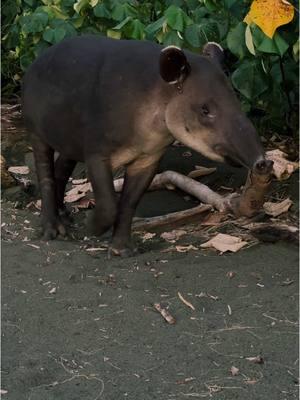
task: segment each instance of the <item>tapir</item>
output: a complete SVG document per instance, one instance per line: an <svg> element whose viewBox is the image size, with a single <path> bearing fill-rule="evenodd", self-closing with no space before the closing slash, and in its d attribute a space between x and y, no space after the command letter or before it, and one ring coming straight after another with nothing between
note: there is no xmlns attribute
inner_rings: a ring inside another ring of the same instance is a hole
<svg viewBox="0 0 300 400"><path fill-rule="evenodd" d="M122 40L109 39L96 35L87 35L64 40L43 52L28 69L23 80L22 99L25 123L31 135L37 174L41 192L43 236L45 240L54 239L58 234L65 235L66 231L62 218L65 212L64 201L65 187L77 162L85 162L95 197L94 224L97 234L102 234L113 226L113 234L110 248L111 254L130 255L134 250L131 240L131 225L137 204L155 175L159 162L167 147L175 140L213 160L223 162L230 161L251 169L256 163L265 163L263 148L255 128L243 112L235 93L221 67L223 55L222 49L218 44L208 43L201 55L172 46L165 47L148 41ZM113 179L114 170L125 167L124 187L119 199L114 192ZM54 152L59 154L54 160Z"/></svg>

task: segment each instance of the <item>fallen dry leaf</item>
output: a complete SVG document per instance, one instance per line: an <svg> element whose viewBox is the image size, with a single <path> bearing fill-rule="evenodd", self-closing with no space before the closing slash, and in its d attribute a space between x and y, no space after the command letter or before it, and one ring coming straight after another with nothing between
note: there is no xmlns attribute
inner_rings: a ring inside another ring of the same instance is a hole
<svg viewBox="0 0 300 400"><path fill-rule="evenodd" d="M81 184L83 184L87 182L87 178L83 178L81 179L74 179L72 180L72 184L76 185Z"/></svg>
<svg viewBox="0 0 300 400"><path fill-rule="evenodd" d="M159 303L155 303L154 306L154 307L162 316L169 324L175 324L176 322L175 318L170 314L168 310L162 307Z"/></svg>
<svg viewBox="0 0 300 400"><path fill-rule="evenodd" d="M206 226L216 226L228 218L228 215L224 214L226 213L218 212L212 212L214 213L210 213L205 220L201 222L201 225Z"/></svg>
<svg viewBox="0 0 300 400"><path fill-rule="evenodd" d="M145 233L141 236L143 242L148 241L146 240L152 239L155 235L156 237L156 233L147 232Z"/></svg>
<svg viewBox="0 0 300 400"><path fill-rule="evenodd" d="M12 166L8 168L8 171L14 174L26 175L29 174L30 171L28 166Z"/></svg>
<svg viewBox="0 0 300 400"><path fill-rule="evenodd" d="M78 200L85 196L87 192L91 192L92 190L91 184L89 182L81 184L77 185L76 185L70 190L67 192L66 192L64 200L68 203L77 201Z"/></svg>
<svg viewBox="0 0 300 400"><path fill-rule="evenodd" d="M198 248L192 245L178 245L176 246L175 247L175 248L177 252L181 252L182 253L187 252L191 250L198 250Z"/></svg>
<svg viewBox="0 0 300 400"><path fill-rule="evenodd" d="M232 271L228 271L226 275L229 279L231 279L235 277L236 273L237 272Z"/></svg>
<svg viewBox="0 0 300 400"><path fill-rule="evenodd" d="M274 162L273 167L273 172L277 179L279 180L283 180L288 179L293 172L297 169L299 168L299 164L296 162L292 162L286 159L287 155L287 154L282 151L278 149L274 150L268 151L266 153L266 158L273 161Z"/></svg>
<svg viewBox="0 0 300 400"><path fill-rule="evenodd" d="M233 366L232 366L230 370L232 376L235 376L239 374L239 369L237 367Z"/></svg>
<svg viewBox="0 0 300 400"><path fill-rule="evenodd" d="M257 364L262 364L264 363L264 359L260 356L255 356L257 357L246 357L245 359L251 362L253 362Z"/></svg>
<svg viewBox="0 0 300 400"><path fill-rule="evenodd" d="M164 232L159 236L163 239L169 242L173 243L178 240L181 236L186 234L187 232L184 230L180 230L181 229L177 230L173 230L168 232Z"/></svg>
<svg viewBox="0 0 300 400"><path fill-rule="evenodd" d="M176 383L177 384L179 385L188 383L196 379L197 378L191 377L187 378L186 378L182 380L177 380Z"/></svg>
<svg viewBox="0 0 300 400"><path fill-rule="evenodd" d="M182 296L180 292L178 292L178 296L181 301L190 308L194 311L195 311L195 307L188 301Z"/></svg>
<svg viewBox="0 0 300 400"><path fill-rule="evenodd" d="M226 252L227 251L236 252L246 245L248 243L247 242L238 237L220 233L213 238L207 242L200 245L200 247L204 248L208 248L212 247L218 250L222 253Z"/></svg>
<svg viewBox="0 0 300 400"><path fill-rule="evenodd" d="M274 217L276 217L288 211L290 207L293 203L289 198L286 199L278 203L270 202L265 202L263 206L265 213Z"/></svg>
<svg viewBox="0 0 300 400"><path fill-rule="evenodd" d="M79 202L72 206L77 209L84 209L93 208L95 205L95 199L91 198L86 198L82 197L79 201Z"/></svg>

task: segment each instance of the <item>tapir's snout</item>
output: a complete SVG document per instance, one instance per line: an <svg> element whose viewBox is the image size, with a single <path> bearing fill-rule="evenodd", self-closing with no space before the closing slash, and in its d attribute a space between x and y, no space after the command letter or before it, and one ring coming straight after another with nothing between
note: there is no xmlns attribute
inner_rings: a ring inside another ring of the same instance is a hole
<svg viewBox="0 0 300 400"><path fill-rule="evenodd" d="M253 168L255 164L263 161L267 162L264 155L264 150L258 134L253 126L246 116L242 115L235 119L232 127L225 134L225 139L222 144L218 144L214 146L214 151L222 157L223 157L224 161L233 166L243 166L249 169Z"/></svg>

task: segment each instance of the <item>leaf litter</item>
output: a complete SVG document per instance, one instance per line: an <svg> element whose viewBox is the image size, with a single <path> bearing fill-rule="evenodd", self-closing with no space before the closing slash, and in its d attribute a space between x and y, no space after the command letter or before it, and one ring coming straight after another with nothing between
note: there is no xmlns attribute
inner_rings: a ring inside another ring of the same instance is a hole
<svg viewBox="0 0 300 400"><path fill-rule="evenodd" d="M232 252L236 252L238 251L243 247L249 243L247 242L242 240L241 238L226 234L220 233L205 243L201 244L200 247L203 248L214 248L219 251L220 251L222 255L223 253L228 251Z"/></svg>

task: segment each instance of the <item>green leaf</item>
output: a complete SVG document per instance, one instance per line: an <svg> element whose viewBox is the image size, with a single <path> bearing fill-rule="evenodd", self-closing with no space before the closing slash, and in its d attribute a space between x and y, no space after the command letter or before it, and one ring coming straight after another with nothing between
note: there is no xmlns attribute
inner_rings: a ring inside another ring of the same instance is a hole
<svg viewBox="0 0 300 400"><path fill-rule="evenodd" d="M35 1L36 0L24 0L25 3L32 7L34 5Z"/></svg>
<svg viewBox="0 0 300 400"><path fill-rule="evenodd" d="M265 53L273 53L278 54L282 57L289 47L289 44L282 38L278 32L275 32L275 33L272 39L268 38L265 34L265 36L263 40L257 48L257 50L258 50Z"/></svg>
<svg viewBox="0 0 300 400"><path fill-rule="evenodd" d="M209 13L206 7L201 6L201 7L196 8L192 15L192 17L195 23L200 23L204 22L203 20Z"/></svg>
<svg viewBox="0 0 300 400"><path fill-rule="evenodd" d="M110 19L111 17L110 11L108 9L104 3L101 3L96 6L93 11L95 16L99 18L103 18Z"/></svg>
<svg viewBox="0 0 300 400"><path fill-rule="evenodd" d="M145 29L145 25L140 21L137 19L136 19L132 21L130 25L130 37L133 39L140 40L144 39L145 34L144 29Z"/></svg>
<svg viewBox="0 0 300 400"><path fill-rule="evenodd" d="M145 28L146 33L148 33L150 35L156 34L163 26L165 19L166 18L162 17L153 23L149 25Z"/></svg>
<svg viewBox="0 0 300 400"><path fill-rule="evenodd" d="M121 33L120 31L116 31L109 29L106 32L107 36L111 38L118 39L122 38L121 37Z"/></svg>
<svg viewBox="0 0 300 400"><path fill-rule="evenodd" d="M165 11L164 15L167 22L168 26L177 31L183 32L185 27L189 24L191 24L192 20L185 14L183 10L178 7L172 5Z"/></svg>
<svg viewBox="0 0 300 400"><path fill-rule="evenodd" d="M113 20L121 22L122 21L128 16L135 17L137 16L137 12L135 8L129 4L126 3L124 4L117 3L113 8L111 15L111 17Z"/></svg>
<svg viewBox="0 0 300 400"><path fill-rule="evenodd" d="M240 22L228 33L227 38L227 45L229 50L235 55L239 58L241 59L246 55L247 51L244 39L245 35L246 24L244 22Z"/></svg>
<svg viewBox="0 0 300 400"><path fill-rule="evenodd" d="M121 30L128 22L132 20L132 17L129 16L127 17L121 22L117 25L112 28L112 29L117 30Z"/></svg>
<svg viewBox="0 0 300 400"><path fill-rule="evenodd" d="M217 7L215 1L211 0L204 0L204 3L207 9L211 12L215 12L217 9Z"/></svg>
<svg viewBox="0 0 300 400"><path fill-rule="evenodd" d="M174 31L169 31L171 32L167 32L163 37L163 44L166 46L173 45L178 47L181 48L183 47L183 41L178 34L178 32Z"/></svg>
<svg viewBox="0 0 300 400"><path fill-rule="evenodd" d="M252 100L258 97L262 93L268 89L267 78L266 74L262 70L261 66L255 61L246 61L241 64L234 72L231 77L233 85L240 93L244 95L247 99Z"/></svg>
<svg viewBox="0 0 300 400"><path fill-rule="evenodd" d="M32 55L28 52L24 54L20 57L20 65L22 70L25 71L30 65L33 61L33 59Z"/></svg>
<svg viewBox="0 0 300 400"><path fill-rule="evenodd" d="M66 35L67 32L66 31L64 28L59 28L54 31L54 39L55 43L57 43L61 41Z"/></svg>
<svg viewBox="0 0 300 400"><path fill-rule="evenodd" d="M265 53L276 54L283 56L289 47L289 45L282 37L278 32L275 32L275 33L272 39L268 37L262 32L260 28L253 24L252 29L252 34L255 47L258 51Z"/></svg>
<svg viewBox="0 0 300 400"><path fill-rule="evenodd" d="M186 29L184 33L185 39L189 45L195 48L200 48L204 46L204 44L210 41L219 42L220 38L217 24L214 22L208 22L206 23L189 25Z"/></svg>
<svg viewBox="0 0 300 400"><path fill-rule="evenodd" d="M80 0L76 1L76 2L73 7L76 12L76 13L80 14L81 10L82 10L88 6L89 4L89 0Z"/></svg>
<svg viewBox="0 0 300 400"><path fill-rule="evenodd" d="M256 55L254 46L253 41L252 34L251 30L250 25L248 25L246 26L245 35L245 43L247 47L247 48L251 54L255 56Z"/></svg>
<svg viewBox="0 0 300 400"><path fill-rule="evenodd" d="M44 31L43 35L43 39L47 42L50 43L54 43L54 34L55 30L50 28L48 28Z"/></svg>
<svg viewBox="0 0 300 400"><path fill-rule="evenodd" d="M238 1L241 1L239 0L223 0L224 2L224 6L229 9L235 5Z"/></svg>

